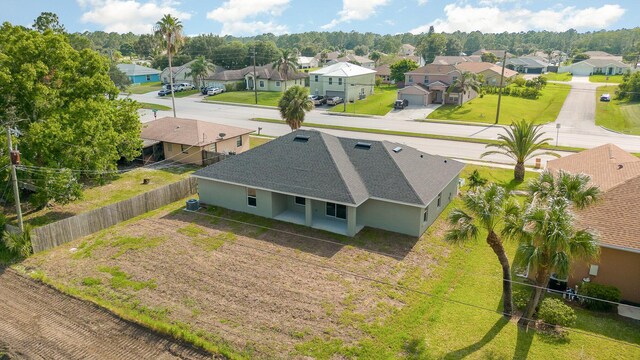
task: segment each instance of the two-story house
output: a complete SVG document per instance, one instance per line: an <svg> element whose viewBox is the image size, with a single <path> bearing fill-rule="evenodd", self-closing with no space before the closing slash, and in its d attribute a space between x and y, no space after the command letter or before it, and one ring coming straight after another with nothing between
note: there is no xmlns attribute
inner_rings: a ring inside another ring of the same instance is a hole
<svg viewBox="0 0 640 360"><path fill-rule="evenodd" d="M364 98L368 95L373 94L375 83L375 77L376 71L371 69L345 62L340 62L308 73L311 94L329 97L340 97L346 101L353 101Z"/></svg>
<svg viewBox="0 0 640 360"><path fill-rule="evenodd" d="M407 99L410 105L447 104L451 104L460 105L476 97L477 93L470 89L464 94L461 89L450 88L458 78L462 75L462 71L454 65L428 64L405 74L405 87L398 91L398 99Z"/></svg>

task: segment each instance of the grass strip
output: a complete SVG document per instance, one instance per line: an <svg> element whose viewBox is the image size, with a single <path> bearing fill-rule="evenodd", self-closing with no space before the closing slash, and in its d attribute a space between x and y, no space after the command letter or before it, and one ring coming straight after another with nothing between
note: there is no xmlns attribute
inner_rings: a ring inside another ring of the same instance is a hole
<svg viewBox="0 0 640 360"><path fill-rule="evenodd" d="M156 110L165 111L171 110L172 108L168 106L157 104L142 102L138 102L138 103L142 109Z"/></svg>

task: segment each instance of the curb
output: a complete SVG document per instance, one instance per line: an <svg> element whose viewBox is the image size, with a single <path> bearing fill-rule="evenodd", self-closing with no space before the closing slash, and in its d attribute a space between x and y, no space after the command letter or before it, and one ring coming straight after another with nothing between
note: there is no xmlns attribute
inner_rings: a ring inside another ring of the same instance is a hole
<svg viewBox="0 0 640 360"><path fill-rule="evenodd" d="M261 105L249 104L235 103L219 101L211 100L206 100L204 99L199 102L203 103L206 103L224 105L234 106L241 107L250 107L257 108L270 109L274 110L279 108L273 106Z"/></svg>
<svg viewBox="0 0 640 360"><path fill-rule="evenodd" d="M462 121L461 122L449 120L426 119L415 119L411 121L417 122L432 123L452 125L474 126L479 127L499 127L506 128L507 125L500 124L482 123L478 123Z"/></svg>
<svg viewBox="0 0 640 360"><path fill-rule="evenodd" d="M375 118L375 115L357 114L351 113L335 112L331 112L327 111L325 114L332 116L354 117L367 118Z"/></svg>

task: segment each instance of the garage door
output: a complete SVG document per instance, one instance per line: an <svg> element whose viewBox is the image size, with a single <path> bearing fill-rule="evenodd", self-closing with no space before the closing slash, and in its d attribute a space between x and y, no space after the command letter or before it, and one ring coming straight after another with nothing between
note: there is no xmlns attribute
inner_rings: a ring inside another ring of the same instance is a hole
<svg viewBox="0 0 640 360"><path fill-rule="evenodd" d="M344 91L326 91L325 96L328 97L339 97L344 99Z"/></svg>
<svg viewBox="0 0 640 360"><path fill-rule="evenodd" d="M416 105L421 106L425 105L425 97L424 95L404 94L400 94L400 99L404 99L408 100L409 105Z"/></svg>

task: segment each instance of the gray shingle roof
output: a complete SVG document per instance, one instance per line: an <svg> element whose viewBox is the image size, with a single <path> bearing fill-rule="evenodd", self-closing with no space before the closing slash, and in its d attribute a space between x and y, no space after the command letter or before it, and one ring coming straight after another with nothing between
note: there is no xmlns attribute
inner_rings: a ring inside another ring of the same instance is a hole
<svg viewBox="0 0 640 360"><path fill-rule="evenodd" d="M161 71L151 68L135 64L116 64L117 68L128 76L145 75L149 75L160 74Z"/></svg>
<svg viewBox="0 0 640 360"><path fill-rule="evenodd" d="M252 150L232 157L195 172L195 176L275 191L347 204L358 205L370 198L404 203L423 207L430 203L447 184L460 173L464 164L439 156L427 154L401 144L384 141L371 141L337 137L313 130L298 130L262 145ZM370 144L369 150L356 147L358 142ZM306 142L295 141L297 135L308 137ZM392 150L397 147L403 148L399 153Z"/></svg>

